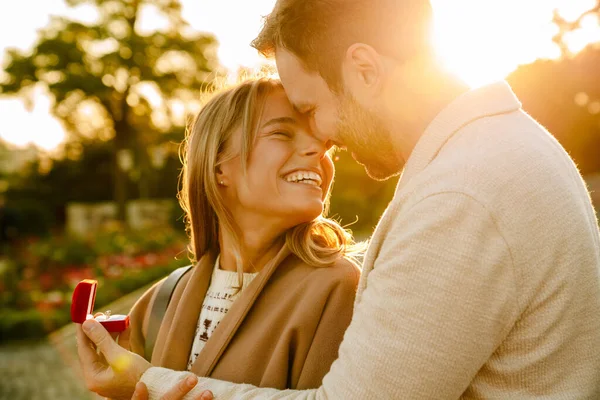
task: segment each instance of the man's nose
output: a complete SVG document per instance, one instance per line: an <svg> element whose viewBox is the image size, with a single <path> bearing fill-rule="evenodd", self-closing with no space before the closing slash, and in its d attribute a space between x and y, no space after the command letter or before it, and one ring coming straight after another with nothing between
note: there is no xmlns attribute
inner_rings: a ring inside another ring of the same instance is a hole
<svg viewBox="0 0 600 400"><path fill-rule="evenodd" d="M330 136L325 132L320 129L315 120L314 116L311 116L309 121L309 125L312 135L317 139L324 143L330 141Z"/></svg>

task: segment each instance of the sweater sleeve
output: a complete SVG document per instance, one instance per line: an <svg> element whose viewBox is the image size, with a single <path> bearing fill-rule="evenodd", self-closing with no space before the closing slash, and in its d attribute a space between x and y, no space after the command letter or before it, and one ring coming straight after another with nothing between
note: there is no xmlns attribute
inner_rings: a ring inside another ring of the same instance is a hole
<svg viewBox="0 0 600 400"><path fill-rule="evenodd" d="M518 311L516 281L510 251L492 216L482 204L467 195L458 193L441 193L423 199L410 209L396 215L378 252L373 269L366 279L366 288L355 308L353 317L339 350L339 357L333 364L320 389L309 391L277 391L201 378L193 393L207 389L213 391L217 400L254 398L277 399L375 399L383 398L438 399L455 399L461 396L477 372L492 355L517 319ZM159 372L152 368L141 379L149 385L165 383ZM398 212L393 207L388 212Z"/></svg>

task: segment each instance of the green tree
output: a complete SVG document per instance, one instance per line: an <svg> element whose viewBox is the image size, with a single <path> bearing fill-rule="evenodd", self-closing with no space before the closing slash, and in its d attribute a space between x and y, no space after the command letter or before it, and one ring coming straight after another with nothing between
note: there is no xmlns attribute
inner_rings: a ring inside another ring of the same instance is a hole
<svg viewBox="0 0 600 400"><path fill-rule="evenodd" d="M189 106L197 104L198 92L207 89L211 84L212 72L217 67L215 38L209 35L193 32L181 15L181 6L177 0L65 0L71 6L92 5L98 13L98 21L90 24L53 16L49 25L40 32L39 40L31 52L27 53L15 50L8 50L8 64L5 68L5 77L0 84L0 94L17 94L32 102L32 88L39 85L46 87L53 100L52 113L63 123L74 142L83 138L99 138L111 143L113 187L113 199L118 203L119 219L125 220L125 203L128 198L128 180L132 177L141 181L140 190L143 196L151 176L152 160L158 158L170 140L181 139ZM147 33L140 30L143 13L150 11L167 21L160 30ZM76 158L78 154L72 152L66 156Z"/></svg>
<svg viewBox="0 0 600 400"><path fill-rule="evenodd" d="M334 157L336 172L334 185L331 198L330 216L340 221L342 225L347 226L357 238L362 239L370 236L379 219L393 196L398 179L398 177L394 177L386 181L375 181L366 174L364 167L355 162L350 154L344 151L336 153Z"/></svg>

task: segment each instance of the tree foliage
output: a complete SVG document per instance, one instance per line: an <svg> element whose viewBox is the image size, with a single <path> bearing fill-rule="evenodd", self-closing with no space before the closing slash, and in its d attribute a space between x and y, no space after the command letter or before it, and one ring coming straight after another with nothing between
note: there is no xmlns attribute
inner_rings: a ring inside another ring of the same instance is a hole
<svg viewBox="0 0 600 400"><path fill-rule="evenodd" d="M72 6L91 5L97 10L98 20L92 25L56 16L40 33L39 40L30 53L9 49L4 81L0 82L0 94L18 94L33 101L33 87L41 85L47 89L53 101L52 112L64 124L72 139L97 138L110 141L112 146L114 198L120 206L120 217L124 218L124 204L127 198L128 175L122 158L132 158L136 167L128 174L147 186L148 174L152 172L152 153L148 150L167 151L162 143L182 138L186 115L190 108L197 105L198 92L210 88L212 72L217 66L214 37L193 32L181 15L181 6L177 0L66 0ZM162 30L147 33L140 30L140 13L149 10L167 21Z"/></svg>
<svg viewBox="0 0 600 400"><path fill-rule="evenodd" d="M6 78L0 85L1 93L31 96L30 88L40 83L46 86L55 101L53 110L81 145L70 143L65 149L66 159L55 162L51 172L40 174L35 164L12 190L21 192L20 199L28 196L49 199L51 209L59 209L67 201L99 201L116 197L106 188L117 176L115 154L120 148L135 151L135 167L120 184L123 192L132 196L175 197L179 165L175 153L182 136L186 113L196 111L188 107L198 99L197 93L208 88L216 67L215 40L209 35L191 35L180 13L179 4L172 0L69 0L70 5L93 4L99 11L101 20L93 26L56 17L41 33L40 40L30 54L10 50ZM556 39L565 54L559 61L541 60L518 68L508 79L527 111L554 134L576 161L583 174L600 171L600 49L593 45L575 55L569 54L564 36L578 27L582 18L572 22L563 21L557 14L555 21L561 30ZM382 182L372 181L348 153L337 153L336 174L330 213L362 237L370 234L393 194L397 178ZM170 29L149 33L139 32L137 19L145 6L153 6L170 21ZM151 166L153 152L148 149L161 149L166 153L164 166L160 171ZM156 99L147 93L149 89L159 94ZM598 5L588 13L599 13Z"/></svg>

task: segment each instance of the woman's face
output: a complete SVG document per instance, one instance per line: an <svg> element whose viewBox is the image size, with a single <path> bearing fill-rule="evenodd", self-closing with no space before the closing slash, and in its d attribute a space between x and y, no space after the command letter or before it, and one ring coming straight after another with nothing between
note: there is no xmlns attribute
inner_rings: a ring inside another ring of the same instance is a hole
<svg viewBox="0 0 600 400"><path fill-rule="evenodd" d="M244 177L240 156L236 157L222 164L216 180L223 181L224 198L227 206L232 213L238 224L251 223L271 223L285 229L313 220L323 212L324 202L331 185L334 173L334 167L324 143L315 138L310 131L307 120L292 107L282 89L276 89L266 98L263 113L258 124L255 140L247 166L247 173ZM231 151L238 156L242 132L240 127L232 136Z"/></svg>

